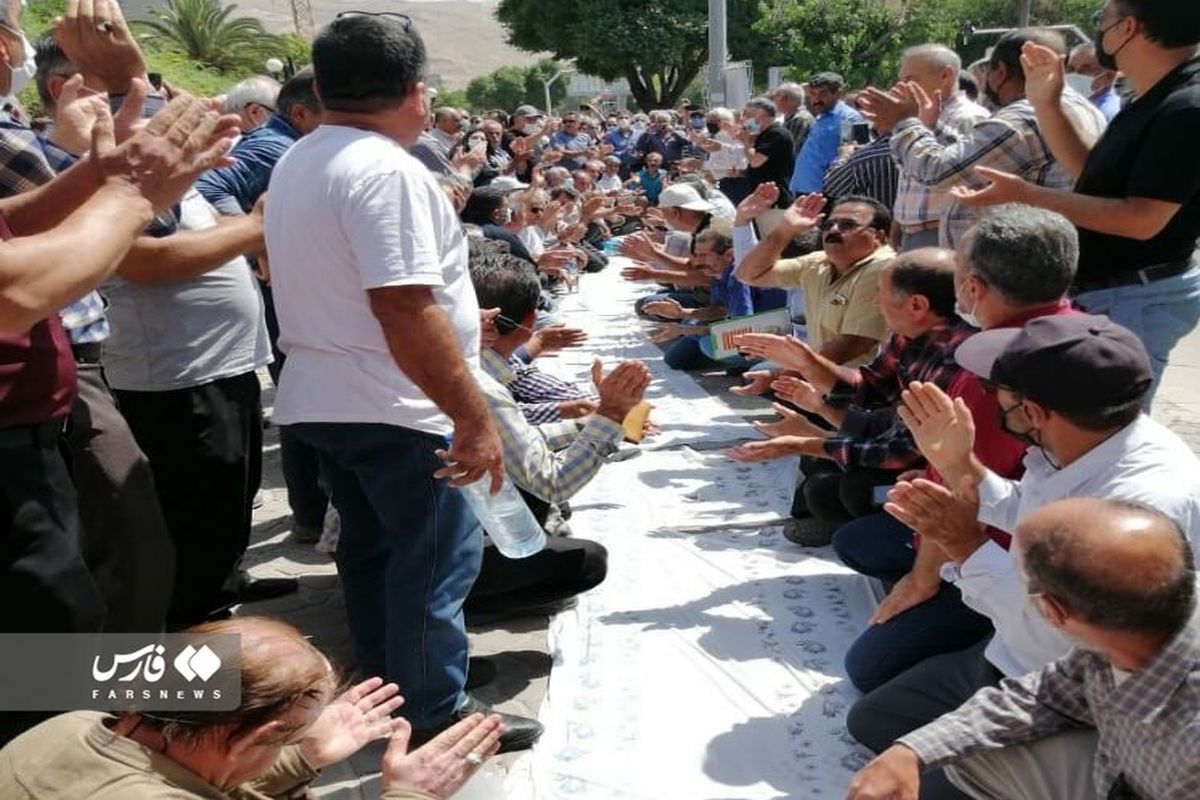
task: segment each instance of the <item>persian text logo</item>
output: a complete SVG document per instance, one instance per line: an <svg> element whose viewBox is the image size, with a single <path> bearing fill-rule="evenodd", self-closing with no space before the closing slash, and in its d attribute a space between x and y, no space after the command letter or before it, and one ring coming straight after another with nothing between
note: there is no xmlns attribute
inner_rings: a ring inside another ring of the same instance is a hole
<svg viewBox="0 0 1200 800"><path fill-rule="evenodd" d="M101 669L100 663L102 656L96 655L93 660L92 675L96 681L106 682L113 678L122 666L133 664L132 668L126 673L116 679L121 682L135 681L140 677L151 684L159 681L165 673L166 663L163 657L166 648L160 644L151 644L129 653L113 655L109 669Z"/></svg>
<svg viewBox="0 0 1200 800"><path fill-rule="evenodd" d="M201 682L207 682L220 667L222 662L218 656L205 644L198 650L189 644L179 653L172 664L178 672L189 682L199 678Z"/></svg>

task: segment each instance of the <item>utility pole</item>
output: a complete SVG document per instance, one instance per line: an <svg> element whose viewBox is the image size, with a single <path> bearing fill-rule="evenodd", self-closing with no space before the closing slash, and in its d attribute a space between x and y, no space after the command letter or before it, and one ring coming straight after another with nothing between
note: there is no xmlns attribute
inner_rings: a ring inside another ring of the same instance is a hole
<svg viewBox="0 0 1200 800"><path fill-rule="evenodd" d="M1030 23L1031 10L1032 0L1022 0L1020 15L1018 23L1019 27L1028 27Z"/></svg>
<svg viewBox="0 0 1200 800"><path fill-rule="evenodd" d="M708 71L709 106L712 107L725 104L724 72L727 61L727 13L726 0L708 0L709 16L709 27L708 50L709 54Z"/></svg>
<svg viewBox="0 0 1200 800"><path fill-rule="evenodd" d="M311 0L291 0L290 4L296 34L302 37L311 39L315 32L315 20Z"/></svg>

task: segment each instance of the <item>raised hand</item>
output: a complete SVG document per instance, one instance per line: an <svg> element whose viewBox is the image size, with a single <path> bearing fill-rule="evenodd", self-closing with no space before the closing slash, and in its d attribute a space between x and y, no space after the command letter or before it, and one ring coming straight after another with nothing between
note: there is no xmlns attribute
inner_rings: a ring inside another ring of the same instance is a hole
<svg viewBox="0 0 1200 800"><path fill-rule="evenodd" d="M789 232L793 238L815 228L820 223L824 216L823 210L826 203L825 197L818 192L800 196L786 210L779 224Z"/></svg>
<svg viewBox="0 0 1200 800"><path fill-rule="evenodd" d="M656 280L653 268L643 263L636 263L621 269L621 276L625 279L630 281L639 282L651 281Z"/></svg>
<svg viewBox="0 0 1200 800"><path fill-rule="evenodd" d="M81 154L87 151L91 145L93 128L100 117L109 114L107 96L85 88L83 74L75 73L64 83L54 109L54 122L51 138L52 143L71 154Z"/></svg>
<svg viewBox="0 0 1200 800"><path fill-rule="evenodd" d="M559 351L563 349L580 347L587 340L587 333L580 328L567 328L562 322L541 328L535 331L526 347L533 355L548 355Z"/></svg>
<svg viewBox="0 0 1200 800"><path fill-rule="evenodd" d="M880 134L890 133L899 122L919 115L920 107L911 94L906 96L895 88L888 93L874 87L870 87L859 94L859 102L865 116L872 121L875 128Z"/></svg>
<svg viewBox="0 0 1200 800"><path fill-rule="evenodd" d="M1062 57L1048 47L1032 42L1027 42L1023 45L1020 60L1025 76L1025 90L1027 98L1036 110L1054 107L1060 105L1065 82L1065 67Z"/></svg>
<svg viewBox="0 0 1200 800"><path fill-rule="evenodd" d="M64 14L54 20L54 34L68 61L76 66L82 74L92 75L101 84L92 88L118 95L126 94L133 79L145 77L147 70L145 61L126 23L119 4L116 0L68 0Z"/></svg>
<svg viewBox="0 0 1200 800"><path fill-rule="evenodd" d="M774 207L779 197L780 191L778 186L773 182L768 181L758 185L752 193L747 196L738 204L735 217L735 225L740 226L747 225L762 214Z"/></svg>
<svg viewBox="0 0 1200 800"><path fill-rule="evenodd" d="M975 426L971 413L962 398L952 399L935 384L914 382L902 394L902 404L897 409L900 418L908 428L922 454L944 476L959 474L970 468L975 436Z"/></svg>
<svg viewBox="0 0 1200 800"><path fill-rule="evenodd" d="M957 494L940 484L923 479L910 482L899 482L889 492L884 510L903 523L942 548L950 559L961 563L988 539L983 525L978 522L979 498L973 480L968 477L963 479L962 486Z"/></svg>
<svg viewBox="0 0 1200 800"><path fill-rule="evenodd" d="M828 436L828 432L814 424L802 414L778 403L774 403L771 408L779 415L780 419L772 422L756 421L752 423L756 430L772 438L783 436L798 436L814 438L823 438Z"/></svg>
<svg viewBox="0 0 1200 800"><path fill-rule="evenodd" d="M897 85L896 92L908 102L914 104L917 108L917 116L926 128L935 129L940 117L942 98L941 90L937 90L931 98L920 85L914 82L907 82Z"/></svg>
<svg viewBox="0 0 1200 800"><path fill-rule="evenodd" d="M383 678L373 677L354 686L327 705L299 742L301 753L312 767L319 769L348 758L373 740L390 737L405 724L401 719L392 719L390 715L404 703L396 683L384 683Z"/></svg>
<svg viewBox="0 0 1200 800"><path fill-rule="evenodd" d="M502 730L501 719L498 715L475 714L448 729L418 749L408 752L411 727L405 720L394 734L382 760L381 790L385 793L392 789L424 792L438 798L449 798L460 789L499 748Z"/></svg>

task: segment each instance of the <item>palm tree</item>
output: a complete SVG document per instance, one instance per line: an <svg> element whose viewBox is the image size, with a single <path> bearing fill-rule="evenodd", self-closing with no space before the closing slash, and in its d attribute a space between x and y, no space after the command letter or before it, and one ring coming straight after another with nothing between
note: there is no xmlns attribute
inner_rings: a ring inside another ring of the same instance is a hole
<svg viewBox="0 0 1200 800"><path fill-rule="evenodd" d="M261 65L266 56L279 54L282 48L278 39L266 31L259 20L246 17L231 17L237 5L221 6L219 0L166 0L165 9L150 9L151 20L136 21L135 25L144 32L141 38L144 42L182 51L196 61L221 71L226 71L240 67Z"/></svg>

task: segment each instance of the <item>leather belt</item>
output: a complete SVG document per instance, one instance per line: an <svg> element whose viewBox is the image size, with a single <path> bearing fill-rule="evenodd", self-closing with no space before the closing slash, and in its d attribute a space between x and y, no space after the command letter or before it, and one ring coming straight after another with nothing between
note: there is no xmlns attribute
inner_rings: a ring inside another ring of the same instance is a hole
<svg viewBox="0 0 1200 800"><path fill-rule="evenodd" d="M64 431L65 418L53 421L30 425L5 428L0 429L0 449L13 449L31 446L48 447L53 447L57 445Z"/></svg>
<svg viewBox="0 0 1200 800"><path fill-rule="evenodd" d="M901 232L904 234L912 234L926 232L936 230L940 227L940 220L932 220L921 223L905 225L900 225Z"/></svg>
<svg viewBox="0 0 1200 800"><path fill-rule="evenodd" d="M1082 280L1076 283L1074 290L1075 294L1086 292L1136 285L1147 285L1153 282L1183 274L1197 263L1189 258L1174 262L1150 266L1142 269L1119 272L1104 276Z"/></svg>
<svg viewBox="0 0 1200 800"><path fill-rule="evenodd" d="M86 343L72 344L72 350L76 364L97 365L101 363L103 348L102 342L90 342Z"/></svg>

